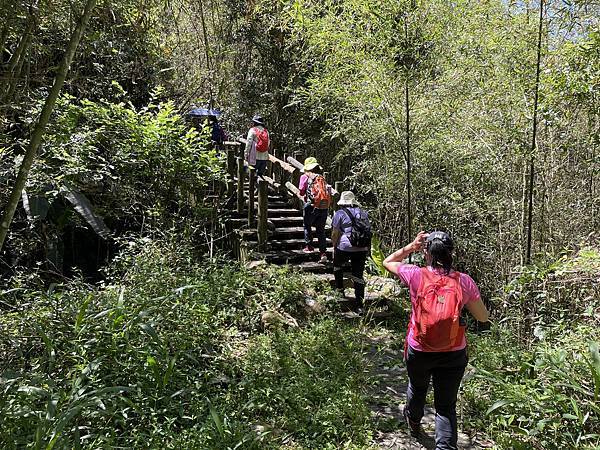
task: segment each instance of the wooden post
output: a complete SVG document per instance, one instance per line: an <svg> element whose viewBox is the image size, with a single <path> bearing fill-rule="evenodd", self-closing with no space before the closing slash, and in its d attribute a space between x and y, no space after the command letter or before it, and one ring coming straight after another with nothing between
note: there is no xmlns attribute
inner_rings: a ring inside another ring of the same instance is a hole
<svg viewBox="0 0 600 450"><path fill-rule="evenodd" d="M227 196L229 197L233 195L234 189L234 179L236 171L235 149L231 148L227 148L227 171L228 175L227 188Z"/></svg>
<svg viewBox="0 0 600 450"><path fill-rule="evenodd" d="M237 211L239 214L243 214L244 202L244 159L238 156L237 159Z"/></svg>
<svg viewBox="0 0 600 450"><path fill-rule="evenodd" d="M298 188L301 175L301 174L300 170L296 169L295 169L291 177L293 186L297 188ZM296 206L300 209L302 209L303 203L299 198L296 198L295 201Z"/></svg>
<svg viewBox="0 0 600 450"><path fill-rule="evenodd" d="M259 250L263 251L266 249L267 237L268 194L267 187L267 181L262 178L258 180L258 224L257 228L258 236L258 242Z"/></svg>
<svg viewBox="0 0 600 450"><path fill-rule="evenodd" d="M281 176L279 182L281 184L280 189L281 195L285 195L286 188L285 187L286 182L290 180L288 171L282 168L281 172ZM285 153L283 153L283 161L287 163L287 156L289 156Z"/></svg>
<svg viewBox="0 0 600 450"><path fill-rule="evenodd" d="M299 162L303 164L304 162L304 152L300 151L295 151L293 155L295 159Z"/></svg>
<svg viewBox="0 0 600 450"><path fill-rule="evenodd" d="M334 187L334 188L337 192L333 199L333 209L336 210L338 205L337 204L342 191L343 191L343 185L341 181L336 181Z"/></svg>
<svg viewBox="0 0 600 450"><path fill-rule="evenodd" d="M245 153L245 145L242 141L239 146L238 152L238 156L244 159Z"/></svg>
<svg viewBox="0 0 600 450"><path fill-rule="evenodd" d="M248 177L249 182L248 187L248 225L251 229L255 224L255 211L254 207L255 199L255 184L256 178L255 169L249 166L248 171Z"/></svg>
<svg viewBox="0 0 600 450"><path fill-rule="evenodd" d="M273 179L277 182L281 182L283 169L283 168L278 164L274 166ZM275 157L281 160L283 156L281 151L279 150L275 150Z"/></svg>

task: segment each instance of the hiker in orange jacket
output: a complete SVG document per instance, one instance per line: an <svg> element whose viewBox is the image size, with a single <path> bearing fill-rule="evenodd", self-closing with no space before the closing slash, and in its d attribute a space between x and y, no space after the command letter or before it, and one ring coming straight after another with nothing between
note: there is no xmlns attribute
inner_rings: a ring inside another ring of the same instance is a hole
<svg viewBox="0 0 600 450"><path fill-rule="evenodd" d="M319 262L325 264L328 260L326 250L326 241L325 228L331 199L330 188L321 173L321 168L315 157L309 157L305 159L303 170L303 174L300 178L299 183L299 190L300 198L304 201L303 214L303 220L305 244L303 251L306 253L311 253L315 250L312 245L313 241L312 232L312 226L315 227L317 236L320 255Z"/></svg>
<svg viewBox="0 0 600 450"><path fill-rule="evenodd" d="M413 437L421 433L420 422L423 416L427 390L431 379L433 384L436 415L435 428L436 449L457 449L457 429L456 404L458 391L468 361L466 348L465 325L462 321L460 312L464 306L479 322L487 322L489 314L481 299L478 287L470 276L453 270L453 241L447 233L440 231L430 233L420 232L412 243L388 256L383 263L385 268L400 279L409 289L412 308L405 345L405 358L409 380L406 405L403 412ZM420 267L402 262L412 253L423 249L427 267Z"/></svg>

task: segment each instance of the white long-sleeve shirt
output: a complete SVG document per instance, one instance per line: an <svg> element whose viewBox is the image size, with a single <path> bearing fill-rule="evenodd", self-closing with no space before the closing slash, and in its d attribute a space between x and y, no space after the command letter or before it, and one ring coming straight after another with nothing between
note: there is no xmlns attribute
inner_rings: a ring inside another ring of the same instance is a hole
<svg viewBox="0 0 600 450"><path fill-rule="evenodd" d="M269 160L269 151L262 152L258 152L256 149L257 138L256 129L263 131L264 127L260 125L256 125L249 130L247 137L247 141L245 149L245 158L251 166L252 165L256 164L256 160Z"/></svg>

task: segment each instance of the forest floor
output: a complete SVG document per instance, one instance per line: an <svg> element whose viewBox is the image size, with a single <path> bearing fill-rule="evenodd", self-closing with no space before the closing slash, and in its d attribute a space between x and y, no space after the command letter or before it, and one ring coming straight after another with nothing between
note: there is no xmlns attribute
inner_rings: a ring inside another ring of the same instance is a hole
<svg viewBox="0 0 600 450"><path fill-rule="evenodd" d="M405 403L408 377L403 359L403 346L405 337L392 313L377 306L369 310L362 320L366 363L367 394L370 400L369 405L374 425L373 445L377 448L398 450L405 449L410 450L435 449L435 411L432 405L432 391L428 392L428 400L422 424L424 435L418 438L412 437L402 415L402 409ZM458 447L467 450L489 448L493 447L493 443L478 434L470 435L460 430L461 420L460 404L458 411L459 428ZM366 303L377 305L380 301L379 292L366 292ZM343 313L348 318L358 318L351 313Z"/></svg>

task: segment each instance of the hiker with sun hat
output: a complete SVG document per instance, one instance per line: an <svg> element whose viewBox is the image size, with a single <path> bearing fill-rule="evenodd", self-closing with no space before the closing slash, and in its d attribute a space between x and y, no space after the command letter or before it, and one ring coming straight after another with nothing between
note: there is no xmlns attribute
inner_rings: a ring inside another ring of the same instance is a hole
<svg viewBox="0 0 600 450"><path fill-rule="evenodd" d="M252 125L248 132L244 156L249 166L253 167L256 171L258 176L261 176L265 173L269 159L269 151L271 147L271 142L268 130L266 128L263 117L258 114L251 119Z"/></svg>
<svg viewBox="0 0 600 450"><path fill-rule="evenodd" d="M354 280L354 288L357 312L362 312L365 290L365 284L363 276L366 261L369 254L372 234L367 212L363 210L351 191L343 191L338 202L339 209L335 212L332 222L332 240L334 248L334 256L333 260L335 281L335 288L344 293L343 276L343 267L347 262L351 262L351 269Z"/></svg>
<svg viewBox="0 0 600 450"><path fill-rule="evenodd" d="M299 184L300 197L304 200L303 218L305 246L304 253L310 253L314 251L313 245L312 227L315 227L317 236L320 255L319 263L327 263L325 227L327 219L329 207L331 203L331 190L321 172L321 168L316 158L312 157L305 158L303 169L303 174L300 179Z"/></svg>

